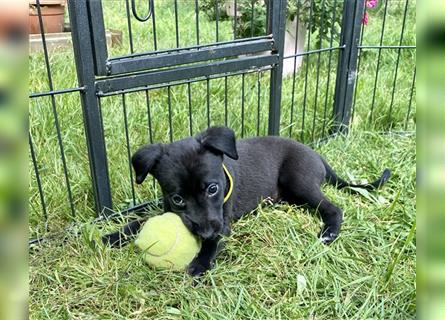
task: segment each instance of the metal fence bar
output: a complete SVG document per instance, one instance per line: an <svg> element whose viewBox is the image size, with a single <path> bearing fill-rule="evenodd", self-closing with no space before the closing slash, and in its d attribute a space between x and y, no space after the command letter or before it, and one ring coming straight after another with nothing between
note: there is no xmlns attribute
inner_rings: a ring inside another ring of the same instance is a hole
<svg viewBox="0 0 445 320"><path fill-rule="evenodd" d="M211 124L210 109L210 80L211 79L207 78L206 83L206 93L207 91L206 97L207 115L207 125L209 128Z"/></svg>
<svg viewBox="0 0 445 320"><path fill-rule="evenodd" d="M414 45L367 45L363 46L358 46L359 49L416 49L416 46Z"/></svg>
<svg viewBox="0 0 445 320"><path fill-rule="evenodd" d="M150 90L162 88L169 86L174 86L183 84L199 82L204 81L208 78L211 79L217 79L227 77L231 77L243 74L243 73L248 74L255 72L259 70L264 71L273 69L271 65L267 65L263 67L259 67L252 69L248 69L239 71L227 72L220 74L216 74L194 77L190 79L173 80L169 82L161 83L152 85L148 85L137 87L116 91L112 91L107 93L99 92L97 93L98 97L104 97L118 95L125 93L138 92L149 89Z"/></svg>
<svg viewBox="0 0 445 320"><path fill-rule="evenodd" d="M215 18L216 28L216 42L219 42L219 11L219 5L218 1L215 1L215 12L216 20Z"/></svg>
<svg viewBox="0 0 445 320"><path fill-rule="evenodd" d="M72 37L77 74L79 86L87 88L80 93L81 101L83 111L85 131L88 151L89 161L97 212L101 212L108 208L112 209L112 201L107 159L105 147L105 141L104 134L97 97L94 88L95 79L94 74L94 68L93 51L91 42L86 1L84 0L78 0L74 1L70 1L68 7L72 29Z"/></svg>
<svg viewBox="0 0 445 320"><path fill-rule="evenodd" d="M126 145L128 162L129 170L129 174L131 190L133 205L136 204L135 189L134 189L132 165L131 164L131 154L130 143L128 127L127 111L125 94L122 94L122 103L123 111L124 123L125 131Z"/></svg>
<svg viewBox="0 0 445 320"><path fill-rule="evenodd" d="M147 115L148 133L148 141L151 143L153 143L152 124L151 108L150 103L150 99L148 90L145 90L146 101L147 111Z"/></svg>
<svg viewBox="0 0 445 320"><path fill-rule="evenodd" d="M317 64L316 81L315 99L314 106L313 122L312 125L311 140L314 140L314 136L315 130L316 120L318 101L319 86L320 72L321 52L318 52ZM325 19L324 20L325 12L325 1L327 0L322 0L322 8L321 27L322 31L324 29L324 25ZM322 37L323 36L319 35L319 49L321 49L322 41Z"/></svg>
<svg viewBox="0 0 445 320"><path fill-rule="evenodd" d="M299 32L298 32L300 25L300 0L297 0L296 24L295 30L296 38L294 48L293 62L292 85L291 109L290 111L289 132L289 137L292 137L293 121L294 112L295 98L296 75L296 65L298 50L299 36ZM284 57L283 59L290 58L288 57Z"/></svg>
<svg viewBox="0 0 445 320"><path fill-rule="evenodd" d="M284 44L285 22L285 15L287 4L287 0L283 0L279 1L268 1L269 10L268 23L269 28L268 33L273 34L275 42L275 46L271 52L278 55L278 59L277 63L271 72L270 81L269 119L268 120L268 135L279 135L280 130L281 96L282 90L283 56Z"/></svg>
<svg viewBox="0 0 445 320"><path fill-rule="evenodd" d="M133 53L134 53L134 48L132 32L132 28L130 15L130 11L129 0L125 0L126 13L127 19L127 25L129 38L130 52Z"/></svg>
<svg viewBox="0 0 445 320"><path fill-rule="evenodd" d="M326 86L326 92L324 106L323 124L322 127L322 137L326 136L325 135L326 124L327 114L327 108L331 77L332 57L332 51L329 51L328 68L328 74ZM333 10L333 14L331 26L330 45L330 47L333 47L334 33L334 27L336 19L336 10ZM334 4L333 7L336 8L337 4L337 0L334 0ZM344 49L345 46L343 44L342 48Z"/></svg>
<svg viewBox="0 0 445 320"><path fill-rule="evenodd" d="M313 50L309 50L301 53L289 55L286 56L282 59L287 59L294 58L302 56L310 55L316 53L329 52L334 51L345 48L345 45L341 45L343 46L332 47L319 49Z"/></svg>
<svg viewBox="0 0 445 320"><path fill-rule="evenodd" d="M175 33L176 43L176 47L179 48L179 29L178 12L178 4L177 0L174 0L174 6L175 24Z"/></svg>
<svg viewBox="0 0 445 320"><path fill-rule="evenodd" d="M397 85L397 79L398 75L399 67L401 52L401 48L398 48L397 57L396 61L394 78L392 86L391 102L390 103L388 114L388 118L391 118L394 101L396 87ZM399 42L399 46L402 46L404 35L405 30L407 13L408 9L409 0L406 0L405 2L404 15L402 24L400 37Z"/></svg>
<svg viewBox="0 0 445 320"><path fill-rule="evenodd" d="M192 104L191 87L191 83L187 83L187 91L188 101L189 119L189 131L191 137L193 134L193 129L192 112Z"/></svg>
<svg viewBox="0 0 445 320"><path fill-rule="evenodd" d="M264 66L273 65L278 62L278 55L267 55L269 56L248 57L231 60L221 61L178 68L133 75L130 77L122 77L99 80L96 83L96 89L99 95L102 95L114 91L129 89L137 87L170 82L180 80L212 75L256 68ZM275 107L279 109L279 103Z"/></svg>
<svg viewBox="0 0 445 320"><path fill-rule="evenodd" d="M34 98L50 96L63 94L68 93L80 92L85 90L85 87L78 87L76 88L65 89L57 90L51 90L46 92L34 93L29 94L29 98Z"/></svg>
<svg viewBox="0 0 445 320"><path fill-rule="evenodd" d="M172 114L171 95L171 86L167 86L167 90L168 106L168 112L169 130L169 137L170 143L173 142L173 131L172 118Z"/></svg>
<svg viewBox="0 0 445 320"><path fill-rule="evenodd" d="M411 112L412 102L413 98L413 94L416 88L415 86L416 80L416 69L415 67L414 71L412 83L409 100L407 113L405 121L404 130L408 130L407 129L409 118L409 116Z"/></svg>
<svg viewBox="0 0 445 320"><path fill-rule="evenodd" d="M54 95L50 95L51 99L51 103L52 111L54 119L54 124L56 129L57 137L61 158L64 176L65 181L67 189L67 194L71 212L72 215L75 216L75 209L72 194L69 176L67 166L64 147L63 144L60 126L57 110L56 103ZM50 91L54 91L54 87L53 82L51 69L49 60L48 49L46 44L46 40L40 4L40 0L37 0L37 6L39 23L40 33L41 34L44 52L44 56L45 64L49 87Z"/></svg>
<svg viewBox="0 0 445 320"><path fill-rule="evenodd" d="M199 25L199 9L198 0L195 0L195 16L196 34L196 45L200 46L199 45L200 43L199 30L200 32Z"/></svg>
<svg viewBox="0 0 445 320"><path fill-rule="evenodd" d="M310 55L307 55L305 64L306 64L305 73L304 92L303 105L302 116L301 131L300 138L301 142L305 141L304 133L305 125L306 108L307 102L307 96L308 78L308 74L310 62ZM307 46L307 50L310 51L311 37L311 33L310 31L312 27L313 5L313 0L310 1L310 6L309 23L308 27L309 33L308 31Z"/></svg>
<svg viewBox="0 0 445 320"><path fill-rule="evenodd" d="M364 31L365 24L363 22L361 28L360 42L358 48L358 55L357 70L356 83L356 87L354 91L353 105L352 109L351 122L353 122L356 108L356 104L357 94L358 90L357 89L358 83L359 85L360 70L362 59L362 52L361 45L362 47L365 32ZM365 4L364 11L364 15L367 14L367 7Z"/></svg>
<svg viewBox="0 0 445 320"><path fill-rule="evenodd" d="M252 38L244 38L233 40L226 41L222 41L216 44L202 44L196 45L177 48L173 48L155 51L151 52L135 53L123 55L116 57L111 57L107 60L110 62L118 61L120 60L145 56L145 57L162 55L163 54L170 54L176 52L183 52L194 49L201 50L208 47L216 47L231 44L235 46L241 43L250 42L257 40L262 40L267 39L272 40L272 38L269 34L265 36L260 36Z"/></svg>
<svg viewBox="0 0 445 320"><path fill-rule="evenodd" d="M258 70L257 75L257 133L256 133L258 137L260 134L260 119L261 111L260 113L261 105L261 84L260 77L260 73Z"/></svg>
<svg viewBox="0 0 445 320"><path fill-rule="evenodd" d="M352 107L352 101L355 84L357 66L358 50L357 46L360 40L360 34L362 22L362 17L364 10L364 1L346 0L344 5L341 40L341 43L346 45L345 50L341 51L338 62L338 68L334 101L333 117L334 125L332 129L334 133L340 132L345 133L348 131Z"/></svg>
<svg viewBox="0 0 445 320"><path fill-rule="evenodd" d="M109 61L107 64L107 75L115 75L150 69L163 68L178 65L224 58L250 53L254 53L271 50L274 41L270 39L260 39L249 42L241 43L235 47L233 44L216 45L180 52L167 53L151 56L145 56L122 59L114 61Z"/></svg>
<svg viewBox="0 0 445 320"><path fill-rule="evenodd" d="M382 27L380 38L380 41L378 51L377 65L376 70L374 84L373 90L373 94L370 112L369 119L369 123L373 122L372 121L373 114L375 103L377 86L380 68L382 49L384 35L386 22L387 14L388 1L385 1L384 14L383 18Z"/></svg>
<svg viewBox="0 0 445 320"><path fill-rule="evenodd" d="M156 22L155 5L154 0L150 0L151 4L150 9L151 7L152 13L152 18L151 16L152 22L153 40L154 49L156 52L158 48L157 41Z"/></svg>
<svg viewBox="0 0 445 320"><path fill-rule="evenodd" d="M242 77L241 96L241 138L244 138L244 124L245 118L244 120L245 114L244 115L245 111L245 75L243 72Z"/></svg>
<svg viewBox="0 0 445 320"><path fill-rule="evenodd" d="M96 74L103 75L107 73L105 62L108 57L107 45L106 40L106 34L104 24L103 11L102 4L102 0L89 0L87 3L91 24L90 31L92 35L92 39L96 39L93 42L93 53L95 61L95 68ZM128 19L129 26L131 31L130 21Z"/></svg>
<svg viewBox="0 0 445 320"><path fill-rule="evenodd" d="M225 126L228 126L228 91L227 86L228 82L228 78L226 75L224 78L224 122Z"/></svg>
<svg viewBox="0 0 445 320"><path fill-rule="evenodd" d="M29 144L32 160L34 170L36 178L37 187L38 187L39 196L42 208L43 215L45 224L45 230L47 233L48 229L48 217L46 204L43 190L41 181L40 174L37 162L37 159L32 140L31 134L29 132L28 134L28 138Z"/></svg>

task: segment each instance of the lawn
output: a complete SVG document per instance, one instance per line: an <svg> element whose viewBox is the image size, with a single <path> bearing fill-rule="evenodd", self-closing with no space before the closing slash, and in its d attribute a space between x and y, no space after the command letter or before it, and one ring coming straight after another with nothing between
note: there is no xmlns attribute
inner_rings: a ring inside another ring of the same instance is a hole
<svg viewBox="0 0 445 320"><path fill-rule="evenodd" d="M253 213L236 223L215 268L195 287L189 277L181 273L155 272L142 262L133 245L118 251L93 244L103 232L117 228L118 224L109 222L91 223L95 216L79 93L59 95L55 99L75 211L70 209L50 97L30 100L30 131L42 181L48 218L48 232L55 237L30 250L30 314L35 319L94 318L124 319L129 318L241 319L352 318L415 318L415 272L416 247L412 236L415 229L415 133L415 93L411 99L416 50L401 50L396 80L394 72L399 50L383 49L379 63L379 50L362 50L351 131L348 137L337 137L322 143L314 142L328 134L332 110L337 52L310 55L296 76L283 79L281 134L309 143L329 160L332 165L342 176L355 181L374 178L386 167L393 169L393 176L386 187L373 194L353 195L328 187L324 189L330 198L345 210L345 223L341 237L330 247L322 246L315 237L320 224L311 211L286 205L262 205ZM158 196L160 187L150 182L141 187L133 186L129 173L125 119L128 124L130 153L148 141L165 142L198 132L210 124L227 124L235 130L238 137L267 134L269 72L263 71L249 74L152 89L145 91L102 98L101 103L114 204L117 209ZM402 24L404 1L389 2L384 37L380 38L383 17L382 6L372 13L363 38L363 45L398 45ZM49 55L55 89L77 87L72 51L56 51ZM173 1L160 1L156 3L158 49L175 46ZM129 52L124 1L104 1L106 26L125 31L123 45L109 50L113 56ZM30 164L29 232L31 237L47 234L33 168ZM196 33L191 21L194 17L194 1L179 1L180 46L195 45ZM48 91L43 54L30 55L30 92ZM151 48L152 30L146 25L133 23L135 52ZM402 45L415 45L415 1L410 1ZM200 43L211 43L215 36L215 23L200 15ZM219 24L220 40L229 40L232 34L231 24L227 21ZM81 230L81 236L68 235L63 241L64 230L69 226L73 230ZM147 95L150 109L150 119L147 112ZM300 285L304 277L307 286ZM375 87L377 66L379 71Z"/></svg>

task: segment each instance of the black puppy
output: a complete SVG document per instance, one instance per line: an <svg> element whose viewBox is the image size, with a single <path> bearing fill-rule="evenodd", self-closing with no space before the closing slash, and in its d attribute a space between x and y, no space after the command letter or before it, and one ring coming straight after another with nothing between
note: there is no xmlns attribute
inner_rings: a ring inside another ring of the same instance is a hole
<svg viewBox="0 0 445 320"><path fill-rule="evenodd" d="M177 213L190 231L202 238L202 249L188 267L188 273L194 276L199 275L211 268L221 235L230 235L230 223L256 208L262 199L270 198L276 201L283 200L293 204L307 204L319 212L324 224L319 236L324 243L330 243L338 236L343 218L342 210L330 202L320 190L320 185L325 181L340 188L348 186L362 187L371 190L379 187L389 179L390 172L386 169L378 180L366 185L353 185L339 178L325 160L309 147L292 140L273 136L247 139L235 141L234 131L225 127L211 127L196 136L168 144L143 145L132 157L132 162L136 175L136 183L141 184L149 173L159 181L163 194L164 210ZM104 241L113 245L121 245L129 239L124 236L136 234L144 221L139 220L131 223L118 232L104 236Z"/></svg>

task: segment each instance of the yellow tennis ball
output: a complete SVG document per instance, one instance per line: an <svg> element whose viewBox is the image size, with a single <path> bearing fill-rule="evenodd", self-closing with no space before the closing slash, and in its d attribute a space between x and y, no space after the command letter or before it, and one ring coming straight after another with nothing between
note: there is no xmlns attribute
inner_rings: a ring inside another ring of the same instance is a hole
<svg viewBox="0 0 445 320"><path fill-rule="evenodd" d="M167 212L162 215L156 216L148 220L143 227L136 240L135 243L143 252L145 261L152 266L165 269L170 268L176 270L183 270L193 259L197 254L201 247L201 241L191 233L182 222L179 216L171 212Z"/></svg>

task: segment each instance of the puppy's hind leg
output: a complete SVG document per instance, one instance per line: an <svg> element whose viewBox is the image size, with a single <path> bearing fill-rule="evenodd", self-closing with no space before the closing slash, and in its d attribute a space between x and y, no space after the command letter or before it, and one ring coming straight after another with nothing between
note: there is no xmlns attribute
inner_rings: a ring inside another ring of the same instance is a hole
<svg viewBox="0 0 445 320"><path fill-rule="evenodd" d="M297 187L292 191L292 195L289 195L286 200L291 203L302 205L305 204L318 211L324 224L319 235L320 239L323 243L328 244L335 240L338 237L343 219L343 214L342 210L330 202L321 191L319 185L315 185L309 188L307 186L303 191Z"/></svg>

